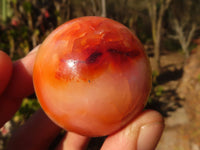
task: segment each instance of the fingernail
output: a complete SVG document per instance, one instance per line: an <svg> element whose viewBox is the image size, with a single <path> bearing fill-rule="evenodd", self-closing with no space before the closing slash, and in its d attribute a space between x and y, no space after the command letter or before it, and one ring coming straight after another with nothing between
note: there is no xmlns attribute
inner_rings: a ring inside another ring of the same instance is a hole
<svg viewBox="0 0 200 150"><path fill-rule="evenodd" d="M138 139L137 144L137 150L155 150L156 147L162 134L162 132L164 128L164 124L161 122L157 122L149 124L148 124L141 127L140 130Z"/></svg>

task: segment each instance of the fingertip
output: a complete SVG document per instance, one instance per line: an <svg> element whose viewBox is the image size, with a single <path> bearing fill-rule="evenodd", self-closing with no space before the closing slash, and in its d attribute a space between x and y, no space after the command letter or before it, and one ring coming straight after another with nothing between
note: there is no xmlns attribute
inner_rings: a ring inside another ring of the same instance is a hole
<svg viewBox="0 0 200 150"><path fill-rule="evenodd" d="M156 147L161 137L162 133L164 129L164 120L162 116L159 112L152 110L146 110L131 123L130 126L134 124L134 127L132 128L138 128L137 143L136 148L137 146L137 150L154 150Z"/></svg>
<svg viewBox="0 0 200 150"><path fill-rule="evenodd" d="M164 120L161 114L153 110L147 110L143 112L138 116L138 117L133 120L129 124L119 131L108 137L104 143L102 147L102 150L106 150L113 149L117 150L124 149L129 150L133 149L142 150L154 150L162 134L164 127Z"/></svg>
<svg viewBox="0 0 200 150"><path fill-rule="evenodd" d="M158 112L154 110L146 110L138 116L134 121L136 121L142 125L142 124L146 125L144 124L150 124L152 122L159 122L163 124L164 124L164 119L162 115Z"/></svg>
<svg viewBox="0 0 200 150"><path fill-rule="evenodd" d="M137 144L137 150L154 150L156 147L162 134L164 128L164 124L161 122L152 122L154 123L147 124L141 127L139 133Z"/></svg>
<svg viewBox="0 0 200 150"><path fill-rule="evenodd" d="M138 135L137 144L137 150L154 150L156 147L162 135L162 133L164 129L164 120L162 116L159 112L152 110L148 110L144 112L143 113L141 117L141 124Z"/></svg>
<svg viewBox="0 0 200 150"><path fill-rule="evenodd" d="M11 77L13 67L12 66L12 62L10 57L4 52L0 50L0 93L1 95L3 91L4 91L8 84Z"/></svg>

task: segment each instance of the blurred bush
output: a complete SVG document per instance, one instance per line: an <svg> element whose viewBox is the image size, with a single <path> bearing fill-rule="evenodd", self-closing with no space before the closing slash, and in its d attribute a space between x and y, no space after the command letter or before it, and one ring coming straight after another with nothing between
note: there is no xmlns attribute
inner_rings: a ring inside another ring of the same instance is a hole
<svg viewBox="0 0 200 150"><path fill-rule="evenodd" d="M2 9L7 11L7 13L12 14L7 16L5 11L2 11L1 15L0 30L0 48L7 52L13 60L20 58L27 54L31 49L43 41L46 36L60 23L67 18L65 17L61 19L60 13L61 9L56 9L57 5L62 6L64 2L54 1L49 1L45 0L41 1L32 0L34 1L26 0L7 0L9 1L2 0L2 6L1 4ZM68 9L63 9L66 11Z"/></svg>
<svg viewBox="0 0 200 150"><path fill-rule="evenodd" d="M40 108L40 105L36 99L31 99L25 98L22 103L20 109L18 110L13 118L13 121L19 124L19 125L24 123L32 114Z"/></svg>

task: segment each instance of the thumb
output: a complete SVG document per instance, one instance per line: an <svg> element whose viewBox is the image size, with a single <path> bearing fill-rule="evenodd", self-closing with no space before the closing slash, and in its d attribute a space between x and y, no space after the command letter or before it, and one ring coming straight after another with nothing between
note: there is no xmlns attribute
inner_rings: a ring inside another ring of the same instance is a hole
<svg viewBox="0 0 200 150"><path fill-rule="evenodd" d="M157 112L152 110L148 110L146 111L145 111L139 116L127 125L126 127L110 136L106 139L102 147L102 150L109 150L113 149L118 150L153 150L155 149L162 134L162 132L164 128L164 122L162 116Z"/></svg>

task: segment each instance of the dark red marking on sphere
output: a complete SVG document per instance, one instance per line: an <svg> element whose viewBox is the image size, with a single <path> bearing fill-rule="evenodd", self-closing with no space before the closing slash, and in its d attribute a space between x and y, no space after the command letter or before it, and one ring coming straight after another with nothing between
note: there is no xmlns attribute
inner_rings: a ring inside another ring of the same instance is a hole
<svg viewBox="0 0 200 150"><path fill-rule="evenodd" d="M136 57L140 55L139 51L133 51L135 50L126 52L123 51L120 51L116 49L110 49L106 50L110 53L112 54L110 55L121 55L121 57L126 56L132 58Z"/></svg>
<svg viewBox="0 0 200 150"><path fill-rule="evenodd" d="M93 53L87 58L85 62L87 63L85 64L88 64L95 63L100 56L102 56L102 53L100 52L95 52Z"/></svg>
<svg viewBox="0 0 200 150"><path fill-rule="evenodd" d="M63 79L67 81L74 79L75 76L79 75L79 79L86 80L93 79L97 77L107 69L109 65L112 65L112 69L118 72L123 70L123 68L128 69L126 68L130 66L128 65L132 63L142 54L137 50L124 50L125 48L122 50L118 50L117 47L111 48L108 49L103 46L101 46L97 45L98 49L94 50L88 49L83 49L83 54L79 56L77 55L80 55L76 52L72 52L71 54L68 54L68 57L64 56L67 58L62 58L61 57L58 71L57 71L55 76L59 79ZM122 48L121 46L120 49ZM99 50L102 49L101 51ZM71 71L74 70L76 71Z"/></svg>

